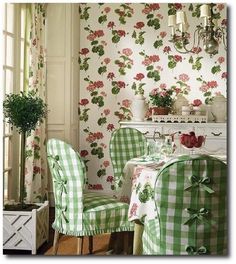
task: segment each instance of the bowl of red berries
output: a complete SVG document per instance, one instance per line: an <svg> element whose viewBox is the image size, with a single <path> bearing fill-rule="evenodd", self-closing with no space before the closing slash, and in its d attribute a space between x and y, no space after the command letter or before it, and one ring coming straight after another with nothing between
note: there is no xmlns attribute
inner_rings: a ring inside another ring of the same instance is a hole
<svg viewBox="0 0 236 264"><path fill-rule="evenodd" d="M191 133L184 133L180 135L180 142L182 146L186 149L190 150L190 153L193 154L194 154L196 149L200 149L203 145L204 146L206 140L206 136L204 135L199 135L197 136L194 131L189 132Z"/></svg>

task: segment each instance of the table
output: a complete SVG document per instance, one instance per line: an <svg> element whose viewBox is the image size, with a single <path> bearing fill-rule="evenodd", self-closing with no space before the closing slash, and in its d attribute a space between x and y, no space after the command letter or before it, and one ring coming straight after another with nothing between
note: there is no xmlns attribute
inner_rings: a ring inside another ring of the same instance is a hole
<svg viewBox="0 0 236 264"><path fill-rule="evenodd" d="M157 176L158 172L166 162L170 161L171 158L175 158L178 156L171 156L160 159L153 157L149 157L147 156L133 159L127 162L124 168L125 180L123 185L119 194L119 198L124 201L124 200L129 201L130 205L129 206L128 219L135 222L133 254L138 255L142 254L142 239L143 225L157 216L155 206L154 193L154 189ZM226 162L226 156L216 156L224 162Z"/></svg>

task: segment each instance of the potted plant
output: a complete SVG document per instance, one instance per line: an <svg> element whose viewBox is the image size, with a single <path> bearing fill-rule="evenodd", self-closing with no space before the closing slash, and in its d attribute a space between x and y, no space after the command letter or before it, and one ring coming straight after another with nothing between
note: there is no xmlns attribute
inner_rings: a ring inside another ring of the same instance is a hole
<svg viewBox="0 0 236 264"><path fill-rule="evenodd" d="M167 89L165 85L161 85L161 86L152 90L149 95L150 101L153 107L152 110L154 114L161 115L167 115L170 111L174 101L173 96L173 90L171 89Z"/></svg>
<svg viewBox="0 0 236 264"><path fill-rule="evenodd" d="M34 255L37 249L44 241L48 239L48 200L43 204L27 204L24 202L25 182L25 149L26 137L30 134L31 130L35 130L36 126L43 121L47 114L47 106L40 97L37 96L35 91L27 92L22 92L19 94L11 94L7 95L3 103L3 112L7 122L16 127L21 136L20 172L19 203L11 205L5 205L3 214L4 220L4 239L3 243L4 249L18 249L31 250ZM12 221L15 217L18 221ZM19 229L19 222L21 226ZM31 246L29 249L29 243Z"/></svg>

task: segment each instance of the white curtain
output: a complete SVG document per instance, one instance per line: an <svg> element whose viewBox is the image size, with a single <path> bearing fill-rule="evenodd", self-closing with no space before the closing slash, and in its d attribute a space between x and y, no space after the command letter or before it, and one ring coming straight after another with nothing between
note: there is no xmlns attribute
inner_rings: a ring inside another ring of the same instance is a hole
<svg viewBox="0 0 236 264"><path fill-rule="evenodd" d="M25 29L25 49L24 72L24 90L29 91L33 90L37 92L37 95L41 97L45 103L46 99L45 97L46 91L46 83L45 38L45 24L46 4L33 3L25 5L26 18ZM47 187L48 183L47 178L47 169L46 148L45 144L46 140L46 121L38 126L35 131L32 131L30 136L26 139L26 154L25 175L26 197L26 202L41 202L47 199Z"/></svg>

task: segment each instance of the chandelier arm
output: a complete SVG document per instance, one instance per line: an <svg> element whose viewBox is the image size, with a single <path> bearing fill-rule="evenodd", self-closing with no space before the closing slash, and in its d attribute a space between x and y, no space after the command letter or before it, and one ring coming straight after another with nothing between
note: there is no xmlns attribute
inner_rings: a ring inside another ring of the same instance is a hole
<svg viewBox="0 0 236 264"><path fill-rule="evenodd" d="M224 29L220 28L218 29L220 30L222 34L222 38L225 50L227 50L227 46L225 40L225 34Z"/></svg>
<svg viewBox="0 0 236 264"><path fill-rule="evenodd" d="M191 50L187 50L186 46L184 44L183 47L185 51L179 50L176 46L176 44L174 44L174 47L176 51L182 54L186 54L191 52Z"/></svg>
<svg viewBox="0 0 236 264"><path fill-rule="evenodd" d="M200 37L200 33L202 29L203 28L197 28L194 33L194 43L193 47L195 47L196 35L197 33L197 39L198 39L196 48L198 51L199 47L201 38Z"/></svg>

